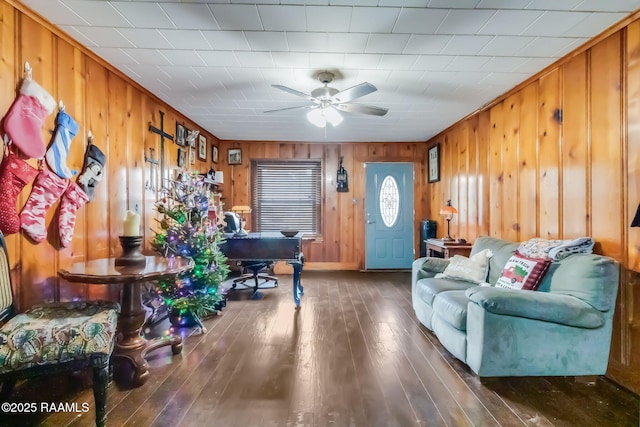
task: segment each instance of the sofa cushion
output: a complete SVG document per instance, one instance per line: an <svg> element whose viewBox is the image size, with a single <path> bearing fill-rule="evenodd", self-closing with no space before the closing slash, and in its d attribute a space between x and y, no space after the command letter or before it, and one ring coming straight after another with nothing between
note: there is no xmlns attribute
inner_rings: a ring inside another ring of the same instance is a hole
<svg viewBox="0 0 640 427"><path fill-rule="evenodd" d="M444 291L457 290L465 290L470 287L476 286L474 283L451 279L445 279L425 278L417 281L415 291L420 299L432 307L435 296Z"/></svg>
<svg viewBox="0 0 640 427"><path fill-rule="evenodd" d="M496 283L501 273L503 268L507 261L515 252L519 245L517 242L511 242L487 236L477 237L474 243L471 252L471 256L485 249L491 249L493 255L489 262L489 272L487 282L494 284Z"/></svg>
<svg viewBox="0 0 640 427"><path fill-rule="evenodd" d="M504 288L530 290L536 290L539 286L551 263L551 260L547 258L531 258L522 255L517 251L506 263L495 286Z"/></svg>
<svg viewBox="0 0 640 427"><path fill-rule="evenodd" d="M433 307L435 314L452 326L459 330L466 331L467 307L469 301L465 294L466 290L456 290L454 291L447 291L439 293L434 300Z"/></svg>
<svg viewBox="0 0 640 427"><path fill-rule="evenodd" d="M454 255L450 260L449 264L441 274L434 276L437 278L447 278L463 280L478 284L485 282L488 272L489 260L493 254L490 249L486 249L468 258L460 255Z"/></svg>
<svg viewBox="0 0 640 427"><path fill-rule="evenodd" d="M466 297L472 302L477 304L487 311L496 314L520 317L555 323L582 328L599 328L605 324L605 319L603 313L595 309L584 301L568 295L555 295L547 293L490 287L476 287L465 292Z"/></svg>

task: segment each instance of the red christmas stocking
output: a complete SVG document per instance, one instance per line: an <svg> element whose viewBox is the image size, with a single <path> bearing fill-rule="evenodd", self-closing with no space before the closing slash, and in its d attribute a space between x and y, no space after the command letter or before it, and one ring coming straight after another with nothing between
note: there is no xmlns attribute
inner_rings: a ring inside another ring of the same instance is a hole
<svg viewBox="0 0 640 427"><path fill-rule="evenodd" d="M64 192L68 185L68 180L60 178L54 173L46 169L42 169L36 178L30 195L25 205L20 214L21 227L37 244L45 239L47 234L45 223L45 216L47 211L51 206Z"/></svg>
<svg viewBox="0 0 640 427"><path fill-rule="evenodd" d="M89 198L85 192L74 182L69 182L69 184L61 199L59 218L59 226L60 242L63 247L67 247L72 239L75 225L77 210L89 201Z"/></svg>
<svg viewBox="0 0 640 427"><path fill-rule="evenodd" d="M12 153L8 153L4 158L0 168L0 230L6 235L17 233L20 229L20 219L16 210L17 197L27 183L30 183L38 173L38 171L16 155Z"/></svg>

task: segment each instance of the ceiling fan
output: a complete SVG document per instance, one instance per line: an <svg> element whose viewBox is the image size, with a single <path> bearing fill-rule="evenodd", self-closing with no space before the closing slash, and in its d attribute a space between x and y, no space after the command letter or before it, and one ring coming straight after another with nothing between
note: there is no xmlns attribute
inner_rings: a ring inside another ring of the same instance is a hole
<svg viewBox="0 0 640 427"><path fill-rule="evenodd" d="M384 116L389 110L379 107L353 103L351 101L377 91L377 88L372 84L365 82L341 91L327 85L334 80L334 74L327 71L318 73L317 78L324 86L314 89L310 95L282 85L271 85L273 87L300 97L312 102L311 105L291 107L265 111L265 113L269 113L282 111L301 110L307 109L311 110L307 115L308 120L315 125L319 127L325 127L327 122L336 127L343 119L339 111L379 116Z"/></svg>

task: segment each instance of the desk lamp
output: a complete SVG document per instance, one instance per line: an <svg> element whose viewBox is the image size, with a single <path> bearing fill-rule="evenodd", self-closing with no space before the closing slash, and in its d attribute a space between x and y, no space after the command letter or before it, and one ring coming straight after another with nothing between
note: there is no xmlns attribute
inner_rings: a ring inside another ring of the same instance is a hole
<svg viewBox="0 0 640 427"><path fill-rule="evenodd" d="M450 235L450 222L453 217L453 215L458 213L457 209L451 205L451 200L447 200L446 205L440 210L440 214L444 216L444 217L447 222L447 235L441 239L444 241L449 241L449 242L454 240Z"/></svg>
<svg viewBox="0 0 640 427"><path fill-rule="evenodd" d="M250 206L244 205L234 205L231 209L232 211L240 216L240 229L234 235L241 236L246 236L248 233L244 228L246 221L244 215L252 212Z"/></svg>

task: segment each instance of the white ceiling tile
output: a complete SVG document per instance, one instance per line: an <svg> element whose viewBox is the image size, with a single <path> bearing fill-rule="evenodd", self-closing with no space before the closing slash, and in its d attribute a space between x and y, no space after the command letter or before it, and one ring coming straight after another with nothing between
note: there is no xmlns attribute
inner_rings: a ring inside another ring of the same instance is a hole
<svg viewBox="0 0 640 427"><path fill-rule="evenodd" d="M305 51L310 52L327 52L327 33L311 33L293 32L291 33L286 33L290 51L303 52Z"/></svg>
<svg viewBox="0 0 640 427"><path fill-rule="evenodd" d="M412 70L414 64L418 58L418 55L398 55L386 54L382 56L382 57L378 65L377 69L406 70Z"/></svg>
<svg viewBox="0 0 640 427"><path fill-rule="evenodd" d="M96 54L110 63L119 66L123 64L133 64L137 63L132 57L128 55L119 48L107 48L93 47L91 50L96 53Z"/></svg>
<svg viewBox="0 0 640 427"><path fill-rule="evenodd" d="M358 7L353 9L353 12L351 18L350 31L353 32L378 33L388 33L392 32L393 28L401 9L397 8L369 7Z"/></svg>
<svg viewBox="0 0 640 427"><path fill-rule="evenodd" d="M63 2L69 9L73 10L91 25L104 26L127 27L132 27L131 23L126 20L121 13L112 6L110 2L100 1L72 0L63 0Z"/></svg>
<svg viewBox="0 0 640 427"><path fill-rule="evenodd" d="M209 8L204 4L174 3L163 3L160 6L175 25L177 29L217 30L220 28Z"/></svg>
<svg viewBox="0 0 640 427"><path fill-rule="evenodd" d="M214 50L250 50L250 47L246 39L244 31L203 31L202 34Z"/></svg>
<svg viewBox="0 0 640 427"><path fill-rule="evenodd" d="M180 80L198 80L201 78L197 73L194 68L186 64L178 64L180 65L166 66L161 65L157 67L167 75L169 79ZM167 79L162 78L161 81L166 81Z"/></svg>
<svg viewBox="0 0 640 427"><path fill-rule="evenodd" d="M119 28L118 31L120 33L136 47L141 48L170 48L171 44L167 40L157 29L145 29L123 28Z"/></svg>
<svg viewBox="0 0 640 427"><path fill-rule="evenodd" d="M447 67L453 60L456 56L434 55L419 55L414 64L413 68L420 70L440 71L444 71Z"/></svg>
<svg viewBox="0 0 640 427"><path fill-rule="evenodd" d="M137 28L175 28L175 26L164 11L160 7L157 3L143 2L112 1L111 4L130 22Z"/></svg>
<svg viewBox="0 0 640 427"><path fill-rule="evenodd" d="M558 57L558 52L574 44L579 39L567 38L560 38L540 37L535 39L519 52L517 53L519 56L544 57Z"/></svg>
<svg viewBox="0 0 640 427"><path fill-rule="evenodd" d="M428 7L433 8L456 8L473 9L479 2L479 0L456 0L454 3L450 0L430 0Z"/></svg>
<svg viewBox="0 0 640 427"><path fill-rule="evenodd" d="M368 41L369 35L367 34L334 33L327 33L327 52L342 52L350 54L353 53L364 53Z"/></svg>
<svg viewBox="0 0 640 427"><path fill-rule="evenodd" d="M285 6L263 5L258 5L258 12L265 30L270 31L307 31L306 23L305 6Z"/></svg>
<svg viewBox="0 0 640 427"><path fill-rule="evenodd" d="M452 10L447 15L437 29L436 33L441 34L475 34L487 23L490 18L494 15L495 11L487 10Z"/></svg>
<svg viewBox="0 0 640 427"><path fill-rule="evenodd" d="M121 50L136 60L139 64L144 65L171 65L167 58L162 55L158 50L154 49L132 49L124 48Z"/></svg>
<svg viewBox="0 0 640 427"><path fill-rule="evenodd" d="M306 8L306 14L307 30L314 32L348 32L351 19L351 14L352 8L348 7L308 6Z"/></svg>
<svg viewBox="0 0 640 427"><path fill-rule="evenodd" d="M492 57L479 69L483 71L502 72L513 72L523 65L527 60L527 58L517 57Z"/></svg>
<svg viewBox="0 0 640 427"><path fill-rule="evenodd" d="M568 54L582 45L589 40L586 38L576 38L572 42L567 44L563 46L559 46L559 48L552 56L557 58L562 57Z"/></svg>
<svg viewBox="0 0 640 427"><path fill-rule="evenodd" d="M410 36L407 34L371 34L368 41L365 51L367 53L389 53L402 52L407 44Z"/></svg>
<svg viewBox="0 0 640 427"><path fill-rule="evenodd" d="M478 8L499 9L523 9L529 4L530 0L481 0L476 7Z"/></svg>
<svg viewBox="0 0 640 427"><path fill-rule="evenodd" d="M309 56L311 54L304 52L272 52L272 57L277 68L308 68L310 63Z"/></svg>
<svg viewBox="0 0 640 427"><path fill-rule="evenodd" d="M330 5L341 6L377 6L378 4L378 0L330 0Z"/></svg>
<svg viewBox="0 0 640 427"><path fill-rule="evenodd" d="M593 34L598 34L615 23L624 18L627 15L623 13L592 13L586 18L568 30L562 35L568 37L592 37Z"/></svg>
<svg viewBox="0 0 640 427"><path fill-rule="evenodd" d="M522 34L524 35L539 36L560 36L567 32L568 30L577 25L584 20L590 15L588 12L578 12L548 11L549 12L544 12L542 16L528 27Z"/></svg>
<svg viewBox="0 0 640 427"><path fill-rule="evenodd" d="M212 67L238 67L240 64L236 57L234 52L230 51L221 51L201 50L196 52L200 56L207 66Z"/></svg>
<svg viewBox="0 0 640 427"><path fill-rule="evenodd" d="M281 0L280 3L284 5L327 5L329 4L329 0Z"/></svg>
<svg viewBox="0 0 640 427"><path fill-rule="evenodd" d="M344 65L345 54L327 53L310 53L309 58L310 68L327 69L342 69Z"/></svg>
<svg viewBox="0 0 640 427"><path fill-rule="evenodd" d="M449 35L412 35L407 43L403 53L410 54L435 54L440 53L453 37Z"/></svg>
<svg viewBox="0 0 640 427"><path fill-rule="evenodd" d="M23 0L20 2L35 10L38 9L45 9L47 12L47 17L49 21L57 25L90 25L90 23L65 5L64 3L59 0Z"/></svg>
<svg viewBox="0 0 640 427"><path fill-rule="evenodd" d="M451 63L448 65L447 70L454 71L481 70L483 69L483 67L490 59L489 57L471 56L456 56Z"/></svg>
<svg viewBox="0 0 640 427"><path fill-rule="evenodd" d="M584 1L582 0L565 0L561 1L555 0L531 0L529 4L524 7L526 9L549 10L573 10L578 5Z"/></svg>
<svg viewBox="0 0 640 427"><path fill-rule="evenodd" d="M271 52L258 52L238 51L236 55L242 67L258 68L259 67L274 67L275 65L271 56Z"/></svg>
<svg viewBox="0 0 640 427"><path fill-rule="evenodd" d="M458 35L452 37L448 44L444 48L440 53L447 55L473 55L477 54L492 40L492 36L470 35Z"/></svg>
<svg viewBox="0 0 640 427"><path fill-rule="evenodd" d="M447 16L448 11L444 9L429 9L403 8L399 15L399 16L393 31L395 33L405 33L428 34L433 34L443 20Z"/></svg>
<svg viewBox="0 0 640 427"><path fill-rule="evenodd" d="M381 60L381 58L384 56L380 54L350 54L345 57L345 68L364 69L375 69Z"/></svg>
<svg viewBox="0 0 640 427"><path fill-rule="evenodd" d="M72 27L81 33L88 39L92 41L97 45L103 47L133 47L133 45L121 34L114 28L108 27Z"/></svg>
<svg viewBox="0 0 640 427"><path fill-rule="evenodd" d="M202 49L204 50L212 48L207 40L201 32L197 30L170 30L172 29L164 30L165 29L159 31L169 42L175 49Z"/></svg>
<svg viewBox="0 0 640 427"><path fill-rule="evenodd" d="M526 60L522 65L513 70L514 72L527 73L533 73L539 71L543 69L556 60L558 58L536 57L538 58L525 58Z"/></svg>
<svg viewBox="0 0 640 427"><path fill-rule="evenodd" d="M533 41L536 37L524 36L496 36L487 43L484 48L479 51L479 54L493 56L510 56L515 55L518 51L522 50L525 46Z"/></svg>
<svg viewBox="0 0 640 427"><path fill-rule="evenodd" d="M82 27L66 26L62 26L58 27L63 30L63 31L83 45L91 48L97 45L93 40L89 38L82 32L77 29L80 28L88 28L86 27ZM127 46L131 46L131 43L127 43Z"/></svg>
<svg viewBox="0 0 640 427"><path fill-rule="evenodd" d="M251 49L255 51L288 51L288 45L284 32L252 31L245 31L245 36Z"/></svg>
<svg viewBox="0 0 640 427"><path fill-rule="evenodd" d="M596 11L619 12L631 12L639 8L637 0L609 0L605 1L597 0L583 0L583 2L576 7L576 10Z"/></svg>
<svg viewBox="0 0 640 427"><path fill-rule="evenodd" d="M209 6L214 15L215 19L223 30L261 30L263 29L261 21L258 13L257 6L253 5L247 5L215 4Z"/></svg>
<svg viewBox="0 0 640 427"><path fill-rule="evenodd" d="M526 29L529 26L540 17L543 13L542 11L528 10L499 10L492 16L483 28L478 31L478 34L505 35L518 35L523 33Z"/></svg>
<svg viewBox="0 0 640 427"><path fill-rule="evenodd" d="M206 64L202 58L193 50L164 49L158 49L161 54L166 58L174 65L184 65L201 66L205 66Z"/></svg>
<svg viewBox="0 0 640 427"><path fill-rule="evenodd" d="M380 0L378 6L383 7L401 7L405 8L412 7L426 7L430 0Z"/></svg>

